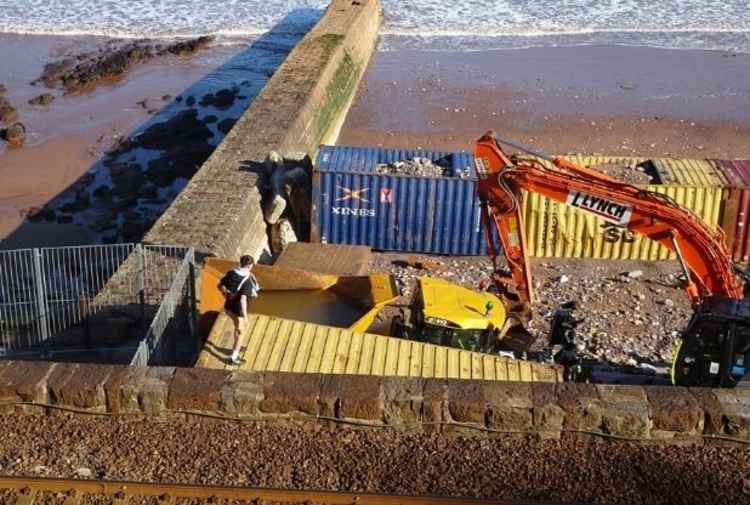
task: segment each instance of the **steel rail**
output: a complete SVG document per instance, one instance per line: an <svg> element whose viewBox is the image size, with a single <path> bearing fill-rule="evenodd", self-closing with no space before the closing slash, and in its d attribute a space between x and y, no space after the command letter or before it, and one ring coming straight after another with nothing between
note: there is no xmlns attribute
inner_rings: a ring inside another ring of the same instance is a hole
<svg viewBox="0 0 750 505"><path fill-rule="evenodd" d="M544 505L541 501L483 499L462 497L418 496L314 490L212 486L101 480L57 479L28 477L0 476L0 489L10 489L24 492L17 500L16 505L33 505L36 494L40 492L70 493L64 505L75 505L84 494L107 495L113 497L115 504L127 504L130 497L157 497L164 503L174 503L177 498L252 500L256 499L290 503L311 502L335 505Z"/></svg>

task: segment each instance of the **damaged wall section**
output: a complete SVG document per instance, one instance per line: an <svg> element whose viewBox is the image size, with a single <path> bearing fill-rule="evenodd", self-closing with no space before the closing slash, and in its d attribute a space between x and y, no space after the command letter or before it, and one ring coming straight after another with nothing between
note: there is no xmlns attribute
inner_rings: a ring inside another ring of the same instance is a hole
<svg viewBox="0 0 750 505"><path fill-rule="evenodd" d="M261 207L260 177L266 169L265 160L271 150L282 153L299 152L314 155L320 143L335 141L363 72L374 49L382 14L379 0L356 1L334 0L321 20L292 52L225 139L145 237L144 242L194 246L197 254L234 257L242 253L249 253L261 258L269 249L266 224Z"/></svg>

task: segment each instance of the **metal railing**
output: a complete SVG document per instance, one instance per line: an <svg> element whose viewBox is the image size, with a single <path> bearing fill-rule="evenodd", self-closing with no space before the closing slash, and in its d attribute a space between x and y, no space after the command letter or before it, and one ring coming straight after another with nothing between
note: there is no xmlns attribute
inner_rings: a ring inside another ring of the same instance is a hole
<svg viewBox="0 0 750 505"><path fill-rule="evenodd" d="M181 336L194 337L196 325L195 286L194 267L195 263L194 252L191 247L186 253L168 289L161 298L161 302L130 364L134 366L145 366L155 363L163 363L169 360L169 356L176 359L178 340ZM165 338L169 331L171 338ZM170 343L172 347L168 349Z"/></svg>
<svg viewBox="0 0 750 505"><path fill-rule="evenodd" d="M171 321L179 314L186 322L183 326L193 335L195 302L194 283L194 253L192 248L133 244L26 249L0 251L0 354L11 355L54 346L84 345L89 348L126 340L138 346L137 361L150 360L160 352L162 338ZM148 342L145 351L141 350L143 342Z"/></svg>

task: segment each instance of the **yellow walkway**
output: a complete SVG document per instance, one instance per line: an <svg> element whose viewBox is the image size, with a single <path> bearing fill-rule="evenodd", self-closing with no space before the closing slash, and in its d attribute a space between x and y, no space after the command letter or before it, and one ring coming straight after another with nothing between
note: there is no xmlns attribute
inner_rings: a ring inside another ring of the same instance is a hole
<svg viewBox="0 0 750 505"><path fill-rule="evenodd" d="M555 366L529 362L390 337L364 333L354 333L343 329L259 315L251 316L243 340L242 356L244 361L241 365L230 365L228 359L233 343L233 329L231 320L221 313L195 366L231 370L296 372L304 373L349 374L435 378L450 378L534 382L562 382L561 369Z"/></svg>

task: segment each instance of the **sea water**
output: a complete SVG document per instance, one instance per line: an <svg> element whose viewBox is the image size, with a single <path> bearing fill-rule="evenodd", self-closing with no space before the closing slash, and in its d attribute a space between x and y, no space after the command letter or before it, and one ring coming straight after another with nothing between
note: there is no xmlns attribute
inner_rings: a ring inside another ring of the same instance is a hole
<svg viewBox="0 0 750 505"><path fill-rule="evenodd" d="M611 44L750 52L750 8L746 0L480 0L466 2L444 0L382 0L386 19L382 28L381 50L408 48L470 50L550 46L601 45ZM0 32L65 34L163 38L215 34L226 43L251 38L267 31L283 18L288 23L296 17L302 26L315 19L329 3L325 0L13 0L0 3Z"/></svg>

